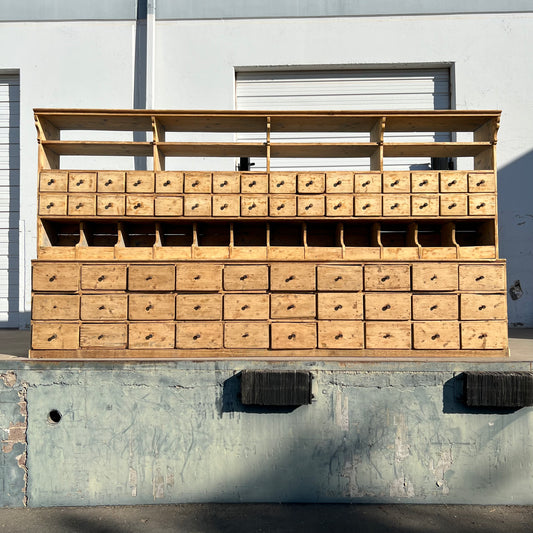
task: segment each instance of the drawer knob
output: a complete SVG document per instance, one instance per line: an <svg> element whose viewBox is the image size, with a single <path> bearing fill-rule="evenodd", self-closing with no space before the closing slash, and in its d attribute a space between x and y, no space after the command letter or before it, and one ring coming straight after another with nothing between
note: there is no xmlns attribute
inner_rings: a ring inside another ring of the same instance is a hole
<svg viewBox="0 0 533 533"><path fill-rule="evenodd" d="M202 276L198 275L194 277L194 280L198 280L202 278L200 277Z"/></svg>
<svg viewBox="0 0 533 533"><path fill-rule="evenodd" d="M381 282L385 282L390 279L390 276L389 275L385 275L385 276L381 278Z"/></svg>
<svg viewBox="0 0 533 533"><path fill-rule="evenodd" d="M277 208L278 211L284 208L285 206L285 204L281 203L283 204L280 204Z"/></svg>
<svg viewBox="0 0 533 533"><path fill-rule="evenodd" d="M393 204L390 208L390 209L394 209L399 207L399 203L397 203Z"/></svg>
<svg viewBox="0 0 533 533"><path fill-rule="evenodd" d="M338 275L340 276L338 276L333 280L336 282L342 280L342 276Z"/></svg>
<svg viewBox="0 0 533 533"><path fill-rule="evenodd" d="M150 305L146 306L145 310L148 311L149 311L153 308L152 304L148 304Z"/></svg>
<svg viewBox="0 0 533 533"><path fill-rule="evenodd" d="M335 210L340 208L341 206L342 208L342 203L339 203L335 205L334 208Z"/></svg>
<svg viewBox="0 0 533 533"><path fill-rule="evenodd" d="M339 304L335 306L334 309L336 311L340 310L340 308L341 310L343 306L340 304Z"/></svg>
<svg viewBox="0 0 533 533"><path fill-rule="evenodd" d="M99 305L99 310L104 310L105 309L105 305L101 305L100 307Z"/></svg>
<svg viewBox="0 0 533 533"><path fill-rule="evenodd" d="M481 333L483 334L480 334L478 338L482 339L487 337L487 334L485 333Z"/></svg>
<svg viewBox="0 0 533 533"><path fill-rule="evenodd" d="M242 306L241 309L242 310L244 311L245 310L249 308L249 305L246 304Z"/></svg>
<svg viewBox="0 0 533 533"><path fill-rule="evenodd" d="M389 333L387 333L383 335L384 336L382 337L386 339L391 337L391 334Z"/></svg>
<svg viewBox="0 0 533 533"><path fill-rule="evenodd" d="M389 185L392 187L393 187L399 184L401 182L399 181L401 180L397 179Z"/></svg>
<svg viewBox="0 0 533 533"><path fill-rule="evenodd" d="M220 184L220 187L224 187L224 186L228 185L228 181L226 180L224 181Z"/></svg>
<svg viewBox="0 0 533 533"><path fill-rule="evenodd" d="M51 202L45 207L48 209L49 209L55 205L53 204L55 203Z"/></svg>
<svg viewBox="0 0 533 533"><path fill-rule="evenodd" d="M422 209L428 206L428 203L426 202L424 203L418 207L420 208L418 209Z"/></svg>
<svg viewBox="0 0 533 533"><path fill-rule="evenodd" d="M105 208L106 210L110 208L110 206L111 208L113 204L111 202L107 204L106 203Z"/></svg>
<svg viewBox="0 0 533 533"><path fill-rule="evenodd" d="M76 184L76 186L79 186L83 184L84 182L83 178L82 180L81 178Z"/></svg>
<svg viewBox="0 0 533 533"><path fill-rule="evenodd" d="M200 334L196 334L192 337L193 339L194 340L198 340L201 336Z"/></svg>
<svg viewBox="0 0 533 533"><path fill-rule="evenodd" d="M248 275L245 274L241 276L240 279L242 281L243 281L247 279L248 279Z"/></svg>
<svg viewBox="0 0 533 533"><path fill-rule="evenodd" d="M98 340L101 340L104 336L105 335L101 334L97 336Z"/></svg>
<svg viewBox="0 0 533 533"><path fill-rule="evenodd" d="M437 309L438 307L438 305L436 304L430 307L431 312L432 311Z"/></svg>
<svg viewBox="0 0 533 533"><path fill-rule="evenodd" d="M286 281L284 282L289 282L295 279L295 277L296 276L292 275L290 276L284 280Z"/></svg>
<svg viewBox="0 0 533 533"><path fill-rule="evenodd" d="M293 339L297 336L293 333L292 332L289 336L288 334L288 339L292 340Z"/></svg>
<svg viewBox="0 0 533 533"><path fill-rule="evenodd" d="M199 185L201 183L197 180L196 180L190 185L193 187L195 187Z"/></svg>
<svg viewBox="0 0 533 533"><path fill-rule="evenodd" d="M308 209L312 208L313 204L311 203L309 204L305 207L305 210L310 210Z"/></svg>
<svg viewBox="0 0 533 533"><path fill-rule="evenodd" d="M248 210L251 210L255 208L256 206L255 202L254 204L253 202L248 208Z"/></svg>
<svg viewBox="0 0 533 533"><path fill-rule="evenodd" d="M141 180L139 178L137 181L133 183L133 186L137 187L137 186L141 184Z"/></svg>
<svg viewBox="0 0 533 533"><path fill-rule="evenodd" d="M151 339L152 337L153 339L153 334L149 333L151 334L146 335L145 338L147 340Z"/></svg>
<svg viewBox="0 0 533 533"><path fill-rule="evenodd" d="M152 280L152 275L151 277L150 275L146 277L145 280L147 281Z"/></svg>
<svg viewBox="0 0 533 533"><path fill-rule="evenodd" d="M455 203L451 203L448 207L448 209L451 209L457 206L457 204Z"/></svg>
<svg viewBox="0 0 533 533"><path fill-rule="evenodd" d="M457 180L455 179L451 181L448 184L448 186L451 186L456 184L457 182Z"/></svg>
<svg viewBox="0 0 533 533"><path fill-rule="evenodd" d="M363 211L364 210L365 210L370 207L371 207L371 204L368 203L362 206Z"/></svg>
<svg viewBox="0 0 533 533"><path fill-rule="evenodd" d="M165 187L171 184L170 180L167 179L163 184L164 187L165 185Z"/></svg>
<svg viewBox="0 0 533 533"><path fill-rule="evenodd" d="M49 342L50 342L57 338L57 336L55 333L53 334L47 339L48 341Z"/></svg>
<svg viewBox="0 0 533 533"><path fill-rule="evenodd" d="M332 185L335 187L336 187L342 184L342 182L343 181L339 180Z"/></svg>
<svg viewBox="0 0 533 533"><path fill-rule="evenodd" d="M194 305L194 310L198 311L199 310L201 309L201 305L196 305L195 307Z"/></svg>
<svg viewBox="0 0 533 533"><path fill-rule="evenodd" d="M242 334L243 339L244 338L247 338L249 335L249 333L245 332L247 333Z"/></svg>
<svg viewBox="0 0 533 533"><path fill-rule="evenodd" d="M343 334L341 333L337 333L339 334L335 335L335 339L338 340L343 338Z"/></svg>
<svg viewBox="0 0 533 533"><path fill-rule="evenodd" d="M136 203L133 207L135 209L137 209L141 207L141 203L140 202Z"/></svg>
<svg viewBox="0 0 533 533"><path fill-rule="evenodd" d="M485 206L486 205L485 202L483 202L479 204L476 207L476 209L479 209Z"/></svg>
<svg viewBox="0 0 533 533"><path fill-rule="evenodd" d="M111 185L114 182L110 179L108 179L105 183L104 185L107 186Z"/></svg>
<svg viewBox="0 0 533 533"><path fill-rule="evenodd" d="M105 279L105 275L101 275L98 279L99 282L101 282Z"/></svg>
<svg viewBox="0 0 533 533"><path fill-rule="evenodd" d="M486 277L483 275L479 275L481 276L476 277L476 281L480 281L484 279Z"/></svg>
<svg viewBox="0 0 533 533"><path fill-rule="evenodd" d="M295 305L293 304L289 304L291 305L287 306L287 310L290 310L295 308Z"/></svg>
<svg viewBox="0 0 533 533"><path fill-rule="evenodd" d="M432 281L433 281L437 279L437 275L435 274L429 279Z"/></svg>
<svg viewBox="0 0 533 533"><path fill-rule="evenodd" d="M57 305L53 305L53 309L57 309Z"/></svg>
<svg viewBox="0 0 533 533"><path fill-rule="evenodd" d="M483 179L481 180L475 184L477 185L475 186L480 186L485 183L485 180Z"/></svg>
<svg viewBox="0 0 533 533"><path fill-rule="evenodd" d="M248 186L251 187L255 186L256 185L256 181L255 180L251 182L250 182Z"/></svg>
<svg viewBox="0 0 533 533"><path fill-rule="evenodd" d="M307 187L311 186L314 182L315 181L311 180L309 181L304 185Z"/></svg>
<svg viewBox="0 0 533 533"><path fill-rule="evenodd" d="M432 335L431 338L432 340L436 340L436 339L440 338L440 334L437 333L437 334Z"/></svg>
<svg viewBox="0 0 533 533"><path fill-rule="evenodd" d="M385 311L391 308L390 304L386 304L386 305L382 307L382 311Z"/></svg>
<svg viewBox="0 0 533 533"><path fill-rule="evenodd" d="M56 280L56 275L52 275L49 279L49 282L52 282Z"/></svg>
<svg viewBox="0 0 533 533"><path fill-rule="evenodd" d="M428 184L428 180L426 179L423 180L423 181L419 183L419 187L420 185L421 187Z"/></svg>
<svg viewBox="0 0 533 533"><path fill-rule="evenodd" d="M482 305L477 308L481 311L485 309L486 309L486 305Z"/></svg>
<svg viewBox="0 0 533 533"><path fill-rule="evenodd" d="M55 183L55 181L52 177L48 182L48 185L53 185L51 184Z"/></svg>
<svg viewBox="0 0 533 533"><path fill-rule="evenodd" d="M199 207L199 203L194 204L191 208L192 210L193 208L193 210L198 208Z"/></svg>
<svg viewBox="0 0 533 533"><path fill-rule="evenodd" d="M81 203L79 203L74 207L77 209L81 209L79 208L83 207L83 203L79 202Z"/></svg>
<svg viewBox="0 0 533 533"><path fill-rule="evenodd" d="M369 185L370 185L371 181L369 180L368 180L363 183L362 184L363 187L365 187Z"/></svg>
<svg viewBox="0 0 533 533"><path fill-rule="evenodd" d="M220 207L220 210L223 210L227 208L228 206L228 204L226 203L224 204Z"/></svg>
<svg viewBox="0 0 533 533"><path fill-rule="evenodd" d="M284 185L285 181L284 183L284 180L281 181L276 184L276 187L280 187Z"/></svg>

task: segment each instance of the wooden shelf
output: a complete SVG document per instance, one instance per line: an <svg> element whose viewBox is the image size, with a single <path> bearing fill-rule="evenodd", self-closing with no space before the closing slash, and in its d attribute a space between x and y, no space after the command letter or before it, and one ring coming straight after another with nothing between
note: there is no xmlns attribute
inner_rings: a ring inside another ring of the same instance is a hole
<svg viewBox="0 0 533 533"><path fill-rule="evenodd" d="M67 141L53 140L51 141L41 141L42 146L58 155L77 156L149 156L153 155L153 150L152 143L148 142L129 142L107 141Z"/></svg>
<svg viewBox="0 0 533 533"><path fill-rule="evenodd" d="M482 153L493 146L490 142L434 142L432 143L384 143L383 148L383 153L384 157L474 157Z"/></svg>
<svg viewBox="0 0 533 533"><path fill-rule="evenodd" d="M262 143L240 143L236 142L218 143L213 142L209 143L185 142L170 142L166 143L155 143L164 156L169 156L206 157L266 157L267 153L266 146Z"/></svg>

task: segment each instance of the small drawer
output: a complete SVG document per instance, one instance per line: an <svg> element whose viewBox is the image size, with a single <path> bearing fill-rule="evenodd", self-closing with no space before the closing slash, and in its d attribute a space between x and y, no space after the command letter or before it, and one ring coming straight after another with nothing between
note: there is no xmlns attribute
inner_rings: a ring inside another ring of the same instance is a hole
<svg viewBox="0 0 533 533"><path fill-rule="evenodd" d="M496 188L496 182L494 173L490 172L491 173L468 173L468 192L495 192Z"/></svg>
<svg viewBox="0 0 533 533"><path fill-rule="evenodd" d="M99 171L97 177L97 192L103 192L110 193L125 192L125 172L115 171Z"/></svg>
<svg viewBox="0 0 533 533"><path fill-rule="evenodd" d="M440 172L440 189L441 193L467 192L467 173L459 171L449 171L447 172Z"/></svg>
<svg viewBox="0 0 533 533"><path fill-rule="evenodd" d="M202 193L212 193L212 177L211 173L207 172L185 172L184 177L184 193L193 193L197 194Z"/></svg>
<svg viewBox="0 0 533 533"><path fill-rule="evenodd" d="M439 200L437 195L432 196L424 195L413 195L411 198L411 213L413 217L424 216L439 216Z"/></svg>
<svg viewBox="0 0 533 533"><path fill-rule="evenodd" d="M176 327L176 346L180 349L214 349L223 347L223 324L214 322L193 322L191 323L178 323Z"/></svg>
<svg viewBox="0 0 533 533"><path fill-rule="evenodd" d="M270 315L272 319L291 319L312 318L316 318L316 311L315 294L297 293L290 293L286 294L270 294L270 304L271 308Z"/></svg>
<svg viewBox="0 0 533 533"><path fill-rule="evenodd" d="M441 216L463 216L467 215L467 196L463 194L444 194L440 196L440 212Z"/></svg>
<svg viewBox="0 0 533 533"><path fill-rule="evenodd" d="M32 319L37 320L79 320L80 300L79 295L64 295L34 294L32 300Z"/></svg>
<svg viewBox="0 0 533 533"><path fill-rule="evenodd" d="M235 322L224 324L224 348L268 348L270 339L269 330L269 326L267 323L247 322Z"/></svg>
<svg viewBox="0 0 533 533"><path fill-rule="evenodd" d="M32 287L34 291L53 291L62 292L77 291L79 287L80 275L80 269L78 264L74 264L46 263L38 262L33 264L32 275Z"/></svg>
<svg viewBox="0 0 533 533"><path fill-rule="evenodd" d="M83 294L81 297L81 319L87 321L110 320L127 320L128 298L127 294Z"/></svg>
<svg viewBox="0 0 533 533"><path fill-rule="evenodd" d="M507 303L505 294L471 294L463 293L460 297L461 320L505 320L507 317Z"/></svg>
<svg viewBox="0 0 533 533"><path fill-rule="evenodd" d="M43 216L62 215L67 215L67 194L41 194L39 197L39 215Z"/></svg>
<svg viewBox="0 0 533 533"><path fill-rule="evenodd" d="M168 216L172 217L177 216L183 216L183 198L178 196L171 197L157 196L155 198L154 212L155 210L155 216Z"/></svg>
<svg viewBox="0 0 533 533"><path fill-rule="evenodd" d="M411 320L411 293L388 293L365 293L365 320Z"/></svg>
<svg viewBox="0 0 533 533"><path fill-rule="evenodd" d="M363 270L361 265L317 265L317 287L319 291L360 291L363 287Z"/></svg>
<svg viewBox="0 0 533 533"><path fill-rule="evenodd" d="M297 189L299 193L305 193L309 194L324 193L325 191L325 173L309 172L305 172L303 173L298 173L297 182Z"/></svg>
<svg viewBox="0 0 533 533"><path fill-rule="evenodd" d="M409 171L400 171L394 172L388 171L383 173L383 193L409 193L411 190L411 176Z"/></svg>
<svg viewBox="0 0 533 533"><path fill-rule="evenodd" d="M224 294L224 320L265 320L269 318L269 294Z"/></svg>
<svg viewBox="0 0 533 533"><path fill-rule="evenodd" d="M223 275L224 277L224 289L228 291L267 290L269 286L268 271L268 265L228 265L224 267Z"/></svg>
<svg viewBox="0 0 533 533"><path fill-rule="evenodd" d="M175 271L173 265L131 265L128 269L128 290L133 291L173 291L175 288Z"/></svg>
<svg viewBox="0 0 533 533"><path fill-rule="evenodd" d="M459 266L459 289L463 291L505 291L505 265L501 264L464 264Z"/></svg>
<svg viewBox="0 0 533 533"><path fill-rule="evenodd" d="M292 217L296 216L296 196L291 196L271 195L269 202L269 212L270 216L277 217Z"/></svg>
<svg viewBox="0 0 533 533"><path fill-rule="evenodd" d="M387 291L391 290L396 291L409 291L411 287L410 265L366 265L364 268L364 286L366 291Z"/></svg>
<svg viewBox="0 0 533 533"><path fill-rule="evenodd" d="M70 172L68 178L68 188L69 192L96 192L97 180L97 176L96 172Z"/></svg>
<svg viewBox="0 0 533 533"><path fill-rule="evenodd" d="M296 193L296 173L276 172L272 172L270 175L270 185L269 189L271 194L292 194Z"/></svg>
<svg viewBox="0 0 533 533"><path fill-rule="evenodd" d="M454 294L413 294L412 299L412 304L413 320L458 320L458 295Z"/></svg>
<svg viewBox="0 0 533 533"><path fill-rule="evenodd" d="M155 189L156 193L163 194L169 194L178 193L178 194L183 192L183 172L165 171L161 172L156 172L155 177Z"/></svg>
<svg viewBox="0 0 533 533"><path fill-rule="evenodd" d="M173 320L175 316L175 307L176 307L174 294L129 294L128 318L131 320Z"/></svg>
<svg viewBox="0 0 533 533"><path fill-rule="evenodd" d="M315 271L315 264L276 263L271 265L270 271L271 281L271 291L312 291L316 290Z"/></svg>
<svg viewBox="0 0 533 533"><path fill-rule="evenodd" d="M468 196L468 211L470 216L485 216L490 215L492 216L496 214L496 196L493 194L476 194Z"/></svg>
<svg viewBox="0 0 533 533"><path fill-rule="evenodd" d="M354 202L353 195L334 195L326 197L326 215L334 217L337 216L341 217L346 216L353 216L354 210Z"/></svg>
<svg viewBox="0 0 533 533"><path fill-rule="evenodd" d="M412 274L412 289L415 291L453 291L458 289L458 266L454 263L426 263L424 264L414 264Z"/></svg>
<svg viewBox="0 0 533 533"><path fill-rule="evenodd" d="M176 286L178 291L218 291L222 289L222 265L202 264L178 264L176 267Z"/></svg>
<svg viewBox="0 0 533 533"><path fill-rule="evenodd" d="M238 195L214 195L212 201L213 210L212 212L214 217L238 217L240 213L240 199Z"/></svg>
<svg viewBox="0 0 533 533"><path fill-rule="evenodd" d="M82 265L81 270L81 288L84 290L126 290L127 284L127 266L123 264L116 265L108 264L98 264L96 265Z"/></svg>
<svg viewBox="0 0 533 533"><path fill-rule="evenodd" d="M79 349L79 327L78 323L40 322L33 322L31 327L32 345L32 349Z"/></svg>
<svg viewBox="0 0 533 533"><path fill-rule="evenodd" d="M364 345L364 329L363 322L345 321L328 321L320 320L318 323L318 347L324 349L361 349Z"/></svg>
<svg viewBox="0 0 533 533"><path fill-rule="evenodd" d="M68 202L68 215L75 216L94 216L96 213L96 196L91 194L92 195L84 195L80 194L78 195L69 195Z"/></svg>
<svg viewBox="0 0 533 533"><path fill-rule="evenodd" d="M354 193L354 178L352 172L327 172L326 175L326 193Z"/></svg>
<svg viewBox="0 0 533 533"><path fill-rule="evenodd" d="M229 194L227 193L238 194L240 191L240 173L236 172L214 172L212 179L212 184L213 192L217 194Z"/></svg>
<svg viewBox="0 0 533 533"><path fill-rule="evenodd" d="M410 205L410 195L406 194L392 194L388 195L383 195L383 216L397 217L398 216L409 216L411 212Z"/></svg>
<svg viewBox="0 0 533 533"><path fill-rule="evenodd" d="M459 329L459 322L454 322L430 321L426 322L413 323L413 349L459 349L460 344Z"/></svg>
<svg viewBox="0 0 533 533"><path fill-rule="evenodd" d="M153 172L141 171L134 171L130 172L127 172L126 179L126 191L129 193L153 193L155 190L155 180Z"/></svg>
<svg viewBox="0 0 533 533"><path fill-rule="evenodd" d="M507 347L508 341L508 326L506 321L479 321L475 322L461 322L461 349L502 349Z"/></svg>
<svg viewBox="0 0 533 533"><path fill-rule="evenodd" d="M366 323L365 327L366 331L366 349L411 349L411 324L407 322L381 322L377 321L375 322Z"/></svg>
<svg viewBox="0 0 533 533"><path fill-rule="evenodd" d="M185 195L184 200L184 216L203 217L207 217L211 216L211 195Z"/></svg>
<svg viewBox="0 0 533 533"><path fill-rule="evenodd" d="M250 217L254 216L263 217L268 216L268 198L266 195L256 196L241 196L241 217Z"/></svg>
<svg viewBox="0 0 533 533"><path fill-rule="evenodd" d="M359 320L363 318L363 297L362 293L328 293L322 292L317 294L318 308L318 319L323 320L346 320L350 319Z"/></svg>
<svg viewBox="0 0 533 533"><path fill-rule="evenodd" d="M169 323L139 322L139 323L129 323L129 349L172 349L175 345L175 323Z"/></svg>
<svg viewBox="0 0 533 533"><path fill-rule="evenodd" d="M80 348L108 348L121 349L126 348L127 342L127 324L81 324L80 329Z"/></svg>
<svg viewBox="0 0 533 533"><path fill-rule="evenodd" d="M419 172L411 172L411 193L439 193L439 172L431 172L421 171Z"/></svg>
<svg viewBox="0 0 533 533"><path fill-rule="evenodd" d="M154 216L154 199L152 196L142 195L126 195L126 215L139 216Z"/></svg>
<svg viewBox="0 0 533 533"><path fill-rule="evenodd" d="M65 171L54 170L52 171L41 171L39 178L39 190L42 192L66 192L67 190L68 173Z"/></svg>
<svg viewBox="0 0 533 533"><path fill-rule="evenodd" d="M368 194L364 195L355 195L355 216L364 216L377 217L382 215L382 196L379 194Z"/></svg>
<svg viewBox="0 0 533 533"><path fill-rule="evenodd" d="M382 191L382 177L381 173L355 173L354 178L354 190L356 194L381 193Z"/></svg>
<svg viewBox="0 0 533 533"><path fill-rule="evenodd" d="M97 204L96 209L97 215L102 216L123 216L125 213L125 199L124 195L97 195Z"/></svg>
<svg viewBox="0 0 533 533"><path fill-rule="evenodd" d="M176 299L176 316L177 320L222 320L222 294L177 294Z"/></svg>
<svg viewBox="0 0 533 533"><path fill-rule="evenodd" d="M268 193L269 178L267 174L241 174L241 192L247 194Z"/></svg>
<svg viewBox="0 0 533 533"><path fill-rule="evenodd" d="M317 347L317 329L315 323L300 323L279 322L271 324L271 345L272 349L311 349Z"/></svg>
<svg viewBox="0 0 533 533"><path fill-rule="evenodd" d="M297 201L298 207L298 216L325 216L325 209L324 196L319 195L313 196L309 196L299 196Z"/></svg>

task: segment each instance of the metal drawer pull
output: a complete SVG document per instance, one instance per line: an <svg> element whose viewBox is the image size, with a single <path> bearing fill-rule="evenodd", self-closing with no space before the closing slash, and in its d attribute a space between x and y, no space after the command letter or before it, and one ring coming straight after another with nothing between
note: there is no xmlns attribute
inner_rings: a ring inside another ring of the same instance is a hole
<svg viewBox="0 0 533 533"><path fill-rule="evenodd" d="M387 304L381 308L383 309L381 310L385 311L391 308L390 304Z"/></svg>
<svg viewBox="0 0 533 533"><path fill-rule="evenodd" d="M448 186L451 186L456 184L457 182L457 180L453 179L455 180L450 181L448 184Z"/></svg>
<svg viewBox="0 0 533 533"><path fill-rule="evenodd" d="M53 334L47 339L48 341L49 342L50 342L58 337L57 336L55 333Z"/></svg>
<svg viewBox="0 0 533 533"><path fill-rule="evenodd" d="M250 182L248 186L251 187L255 186L256 185L256 181L255 180L251 182Z"/></svg>
<svg viewBox="0 0 533 533"><path fill-rule="evenodd" d="M478 338L482 339L487 337L487 334L485 333L481 333L483 334L480 334Z"/></svg>
<svg viewBox="0 0 533 533"><path fill-rule="evenodd" d="M361 185L364 187L365 187L371 184L371 182L372 181L368 180Z"/></svg>
<svg viewBox="0 0 533 533"><path fill-rule="evenodd" d="M246 304L242 306L241 309L242 310L244 311L245 310L249 308L249 305Z"/></svg>
<svg viewBox="0 0 533 533"><path fill-rule="evenodd" d="M365 210L370 207L371 207L371 204L368 203L362 206L363 211L364 210Z"/></svg>
<svg viewBox="0 0 533 533"><path fill-rule="evenodd" d="M340 310L340 308L341 310L343 306L340 304L339 304L335 306L334 309L336 311Z"/></svg>
<svg viewBox="0 0 533 533"><path fill-rule="evenodd" d="M342 203L339 203L335 205L334 208L335 210L341 207L342 207Z"/></svg>
<svg viewBox="0 0 533 533"><path fill-rule="evenodd" d="M481 180L477 183L476 182L476 186L479 186L485 183L485 180L483 179Z"/></svg>
<svg viewBox="0 0 533 533"><path fill-rule="evenodd" d="M280 204L277 208L278 211L284 208L285 206L285 204Z"/></svg>
<svg viewBox="0 0 533 533"><path fill-rule="evenodd" d="M151 339L152 337L153 339L153 334L149 333L151 334L146 335L145 338L147 340Z"/></svg>
<svg viewBox="0 0 533 533"><path fill-rule="evenodd" d="M290 276L284 280L286 281L284 282L288 282L291 281L295 279L295 277L296 276L292 275Z"/></svg>
<svg viewBox="0 0 533 533"><path fill-rule="evenodd" d="M342 276L338 276L333 280L336 282L342 280Z"/></svg>
<svg viewBox="0 0 533 533"><path fill-rule="evenodd" d="M197 180L195 181L190 185L193 187L195 187L199 185L201 183Z"/></svg>
<svg viewBox="0 0 533 533"><path fill-rule="evenodd" d="M146 306L145 310L148 311L149 311L153 308L152 304L148 304L150 305Z"/></svg>
<svg viewBox="0 0 533 533"><path fill-rule="evenodd" d="M390 277L391 276L387 275L381 278L381 282L384 282L390 279Z"/></svg>
<svg viewBox="0 0 533 533"><path fill-rule="evenodd" d="M397 179L389 185L392 187L393 187L400 183L400 181L401 180Z"/></svg>
<svg viewBox="0 0 533 533"><path fill-rule="evenodd" d="M398 207L399 207L399 203L397 203L393 204L390 208L390 209L394 209Z"/></svg>
<svg viewBox="0 0 533 533"><path fill-rule="evenodd" d="M196 305L195 307L194 305L194 310L198 311L199 310L201 309L201 305Z"/></svg>
<svg viewBox="0 0 533 533"><path fill-rule="evenodd" d="M479 204L476 207L476 209L479 209L485 206L486 205L485 202L483 202Z"/></svg>
<svg viewBox="0 0 533 533"><path fill-rule="evenodd" d="M343 334L341 333L337 333L339 334L335 335L335 339L338 340L342 338L343 338Z"/></svg>
<svg viewBox="0 0 533 533"><path fill-rule="evenodd" d="M284 185L285 184L284 180L281 181L276 184L276 187L280 187Z"/></svg>
<svg viewBox="0 0 533 533"><path fill-rule="evenodd" d="M455 203L453 203L449 205L448 208L449 209L451 209L457 206L457 204Z"/></svg>
<svg viewBox="0 0 533 533"><path fill-rule="evenodd" d="M49 278L49 282L52 282L56 280L56 275L51 275L53 276Z"/></svg>
<svg viewBox="0 0 533 533"><path fill-rule="evenodd" d="M81 209L79 208L83 207L83 203L79 202L81 203L79 203L74 207L77 209Z"/></svg>
<svg viewBox="0 0 533 533"><path fill-rule="evenodd" d="M426 179L423 180L423 181L419 183L419 186L423 186L428 184L428 180Z"/></svg>
<svg viewBox="0 0 533 533"><path fill-rule="evenodd" d="M51 184L55 183L55 181L52 177L48 182L48 185L53 185Z"/></svg>
<svg viewBox="0 0 533 533"><path fill-rule="evenodd" d="M193 339L194 340L198 340L201 336L200 334L196 334L192 337Z"/></svg>
<svg viewBox="0 0 533 533"><path fill-rule="evenodd" d="M288 334L288 339L292 339L291 340L295 338L297 336L293 333L292 332L289 336Z"/></svg>
<svg viewBox="0 0 533 533"><path fill-rule="evenodd" d="M386 339L391 337L391 334L389 333L385 333L387 334L383 335L383 339L384 338Z"/></svg>
<svg viewBox="0 0 533 533"><path fill-rule="evenodd" d="M105 209L110 209L108 208L112 207L113 204L112 203L108 203L105 207Z"/></svg>
<svg viewBox="0 0 533 533"><path fill-rule="evenodd" d="M105 279L105 275L101 275L98 279L99 282L101 282Z"/></svg>
<svg viewBox="0 0 533 533"><path fill-rule="evenodd" d="M224 187L224 186L228 185L228 181L226 180L220 184L220 187Z"/></svg>
<svg viewBox="0 0 533 533"><path fill-rule="evenodd" d="M249 335L249 333L245 332L247 333L242 334L243 339L244 338L247 338Z"/></svg>
<svg viewBox="0 0 533 533"><path fill-rule="evenodd" d="M97 336L98 340L101 340L104 336L105 335L101 334Z"/></svg>
<svg viewBox="0 0 533 533"><path fill-rule="evenodd" d="M314 183L314 182L315 181L311 180L305 184L306 186L307 187L308 187Z"/></svg>
<svg viewBox="0 0 533 533"><path fill-rule="evenodd" d="M241 279L239 280L243 281L247 279L248 279L248 275L245 274L239 278Z"/></svg>
<svg viewBox="0 0 533 533"><path fill-rule="evenodd" d="M142 182L139 178L137 181L133 183L133 186L137 186L141 184Z"/></svg>
<svg viewBox="0 0 533 533"><path fill-rule="evenodd" d="M83 184L84 182L83 178L82 180L81 178L76 184L76 186L79 186Z"/></svg>
<svg viewBox="0 0 533 533"><path fill-rule="evenodd" d="M309 210L313 205L312 203L310 204L308 204L305 208L305 210Z"/></svg>
<svg viewBox="0 0 533 533"><path fill-rule="evenodd" d="M429 279L432 281L433 281L437 279L437 275L435 274Z"/></svg>
<svg viewBox="0 0 533 533"><path fill-rule="evenodd" d="M293 304L289 304L291 305L287 306L287 310L294 309L295 307L295 305Z"/></svg>
<svg viewBox="0 0 533 533"><path fill-rule="evenodd" d="M105 183L105 184L103 185L108 186L114 182L110 179L108 179Z"/></svg>
<svg viewBox="0 0 533 533"><path fill-rule="evenodd" d="M171 184L171 181L167 179L168 180L164 182L163 185L164 186L166 187L167 186Z"/></svg>
<svg viewBox="0 0 533 533"><path fill-rule="evenodd" d="M251 210L255 208L256 206L256 205L254 202L252 205L247 208L250 210Z"/></svg>
<svg viewBox="0 0 533 533"><path fill-rule="evenodd" d="M420 208L418 209L422 209L428 206L428 203L426 202L418 207Z"/></svg>
<svg viewBox="0 0 533 533"><path fill-rule="evenodd" d="M484 279L486 277L483 275L481 275L477 277L476 280L476 281L480 281Z"/></svg>
<svg viewBox="0 0 533 533"><path fill-rule="evenodd" d="M194 280L198 280L202 277L199 275L198 275L194 277Z"/></svg>
<svg viewBox="0 0 533 533"><path fill-rule="evenodd" d="M437 334L432 335L431 339L434 340L438 339L439 337L440 339L440 334L437 333Z"/></svg>
<svg viewBox="0 0 533 533"><path fill-rule="evenodd" d="M436 304L430 307L431 312L432 311L437 309L438 307L438 305Z"/></svg>
<svg viewBox="0 0 533 533"><path fill-rule="evenodd" d="M342 182L343 181L339 180L337 182L332 185L335 187L336 187L342 184Z"/></svg>
<svg viewBox="0 0 533 533"><path fill-rule="evenodd" d="M152 276L148 276L144 279L146 279L146 281L152 280Z"/></svg>
<svg viewBox="0 0 533 533"><path fill-rule="evenodd" d="M199 206L199 204L198 203L194 204L191 208L192 210L193 208L193 210L198 208Z"/></svg>
<svg viewBox="0 0 533 533"><path fill-rule="evenodd" d="M55 203L51 202L46 206L47 208L48 209L49 209L55 205L53 204Z"/></svg>
<svg viewBox="0 0 533 533"><path fill-rule="evenodd" d="M135 210L136 209L137 209L141 207L141 203L139 202L133 206Z"/></svg>
<svg viewBox="0 0 533 533"><path fill-rule="evenodd" d="M100 307L99 305L99 310L104 310L105 309L105 305L101 305Z"/></svg>
<svg viewBox="0 0 533 533"><path fill-rule="evenodd" d="M220 207L220 210L223 210L227 208L228 206L228 204L226 203Z"/></svg>
<svg viewBox="0 0 533 533"><path fill-rule="evenodd" d="M486 309L486 305L480 305L482 306L478 306L480 307L478 308L480 311Z"/></svg>

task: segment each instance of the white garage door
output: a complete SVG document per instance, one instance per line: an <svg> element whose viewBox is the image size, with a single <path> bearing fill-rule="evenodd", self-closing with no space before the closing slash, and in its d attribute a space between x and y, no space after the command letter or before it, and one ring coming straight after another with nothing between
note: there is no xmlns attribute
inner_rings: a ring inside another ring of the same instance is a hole
<svg viewBox="0 0 533 533"><path fill-rule="evenodd" d="M15 75L0 75L0 327L18 327L19 255L18 242L20 157L19 152L19 77Z"/></svg>
<svg viewBox="0 0 533 533"><path fill-rule="evenodd" d="M397 69L371 70L272 71L238 72L236 78L236 109L243 110L430 110L450 108L449 69ZM312 168L336 169L353 168L366 168L369 161L359 160L335 159L313 160L280 159L272 161L271 169ZM320 134L307 135L308 140L331 142L335 140L346 142L357 139L366 140L359 134L331 134L327 136ZM402 140L450 140L447 134L423 134L409 137L402 136ZM396 160L384 162L388 168L415 168L412 161ZM277 140L305 142L305 138L278 134ZM238 139L260 141L265 140L257 136L241 134ZM429 160L416 161L416 168L428 168ZM254 160L256 170L264 169L264 160ZM387 136L388 140L400 139L398 136Z"/></svg>

